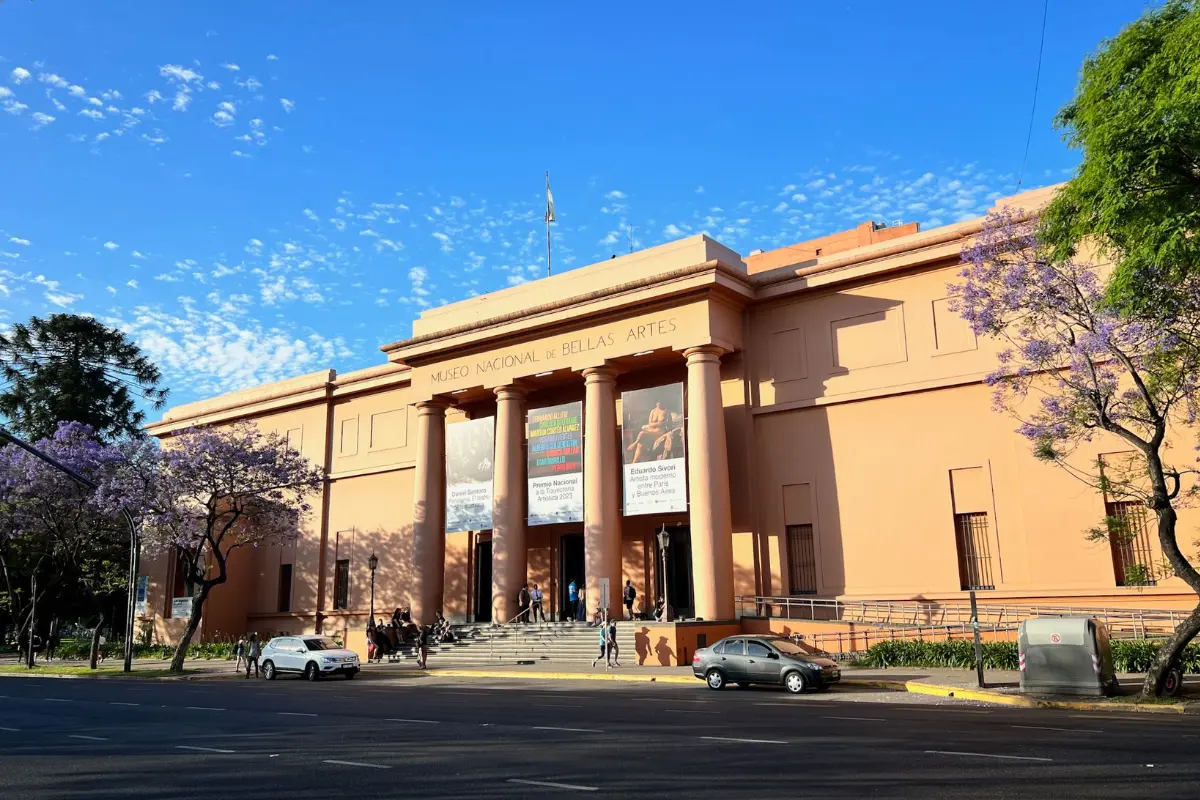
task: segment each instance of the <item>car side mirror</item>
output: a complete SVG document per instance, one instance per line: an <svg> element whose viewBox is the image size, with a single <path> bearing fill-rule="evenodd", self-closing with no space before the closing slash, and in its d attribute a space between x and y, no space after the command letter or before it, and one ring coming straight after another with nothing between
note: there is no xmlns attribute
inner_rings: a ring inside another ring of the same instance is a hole
<svg viewBox="0 0 1200 800"><path fill-rule="evenodd" d="M774 652L770 652L767 658L775 660L779 660L780 657L778 653Z"/></svg>

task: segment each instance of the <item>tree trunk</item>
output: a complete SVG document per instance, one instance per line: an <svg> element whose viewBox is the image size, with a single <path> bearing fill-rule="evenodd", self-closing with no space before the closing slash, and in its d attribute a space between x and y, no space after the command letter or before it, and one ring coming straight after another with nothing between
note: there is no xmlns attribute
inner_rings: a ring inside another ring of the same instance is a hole
<svg viewBox="0 0 1200 800"><path fill-rule="evenodd" d="M98 659L99 641L102 631L108 620L108 609L107 605L101 605L100 612L100 619L93 631L89 656L89 668L93 670L97 668Z"/></svg>
<svg viewBox="0 0 1200 800"><path fill-rule="evenodd" d="M1199 604L1162 645L1154 657L1147 672L1142 689L1142 696L1147 697L1160 696L1167 673L1171 667L1179 664L1179 659L1184 649L1200 631L1200 606Z"/></svg>
<svg viewBox="0 0 1200 800"><path fill-rule="evenodd" d="M192 611L186 628L179 640L169 668L171 672L179 672L183 671L188 648L192 639L199 627L202 615L203 607L212 585L204 581L201 585L200 591L193 599Z"/></svg>

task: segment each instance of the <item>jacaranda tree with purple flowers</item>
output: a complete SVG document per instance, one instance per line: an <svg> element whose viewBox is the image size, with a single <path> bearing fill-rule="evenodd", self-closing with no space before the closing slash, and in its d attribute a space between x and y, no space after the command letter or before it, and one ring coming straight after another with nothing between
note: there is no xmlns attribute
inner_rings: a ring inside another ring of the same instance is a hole
<svg viewBox="0 0 1200 800"><path fill-rule="evenodd" d="M324 473L278 435L261 431L253 425L243 424L228 427L191 429L169 438L164 447L159 501L147 519L145 540L149 549L180 557L189 584L195 587L191 616L177 646L170 670L182 671L188 646L198 629L205 603L214 587L226 582L228 560L235 549L295 540L311 507L309 501L322 486Z"/></svg>
<svg viewBox="0 0 1200 800"><path fill-rule="evenodd" d="M995 407L1019 418L1019 433L1029 440L1037 457L1056 464L1100 490L1109 500L1141 502L1156 518L1158 540L1164 562L1158 569L1179 577L1200 597L1200 574L1185 555L1177 538L1177 507L1196 496L1196 424L1200 409L1200 279L1182 275L1170 285L1171 300L1137 316L1110 303L1107 268L1080 259L1057 257L1038 239L1039 219L1007 209L991 216L975 242L963 252L963 283L952 287L960 313L978 335L1003 340L998 367L986 380L994 389ZM1200 604L1163 645L1151 665L1142 690L1145 695L1161 695L1167 675L1187 643L1200 632ZM1123 520L1109 518L1088 535L1120 543L1131 534ZM1077 451L1097 439L1127 455L1102 459L1084 457ZM1186 439L1188 446L1171 448Z"/></svg>

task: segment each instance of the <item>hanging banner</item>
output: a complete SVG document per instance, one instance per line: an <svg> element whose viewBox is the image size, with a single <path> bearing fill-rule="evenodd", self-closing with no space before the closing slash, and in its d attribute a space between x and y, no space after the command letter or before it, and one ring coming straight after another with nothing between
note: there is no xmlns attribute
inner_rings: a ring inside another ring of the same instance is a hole
<svg viewBox="0 0 1200 800"><path fill-rule="evenodd" d="M494 432L494 418L489 417L446 425L446 532L492 529Z"/></svg>
<svg viewBox="0 0 1200 800"><path fill-rule="evenodd" d="M527 417L528 526L583 521L582 428L582 402L573 402L545 408L528 410Z"/></svg>
<svg viewBox="0 0 1200 800"><path fill-rule="evenodd" d="M137 577L135 601L135 616L140 617L146 616L148 611L148 605L147 601L148 595L148 584L149 576L143 575Z"/></svg>
<svg viewBox="0 0 1200 800"><path fill-rule="evenodd" d="M624 512L626 516L687 511L685 444L682 382L663 386L622 392L622 434L624 474Z"/></svg>

